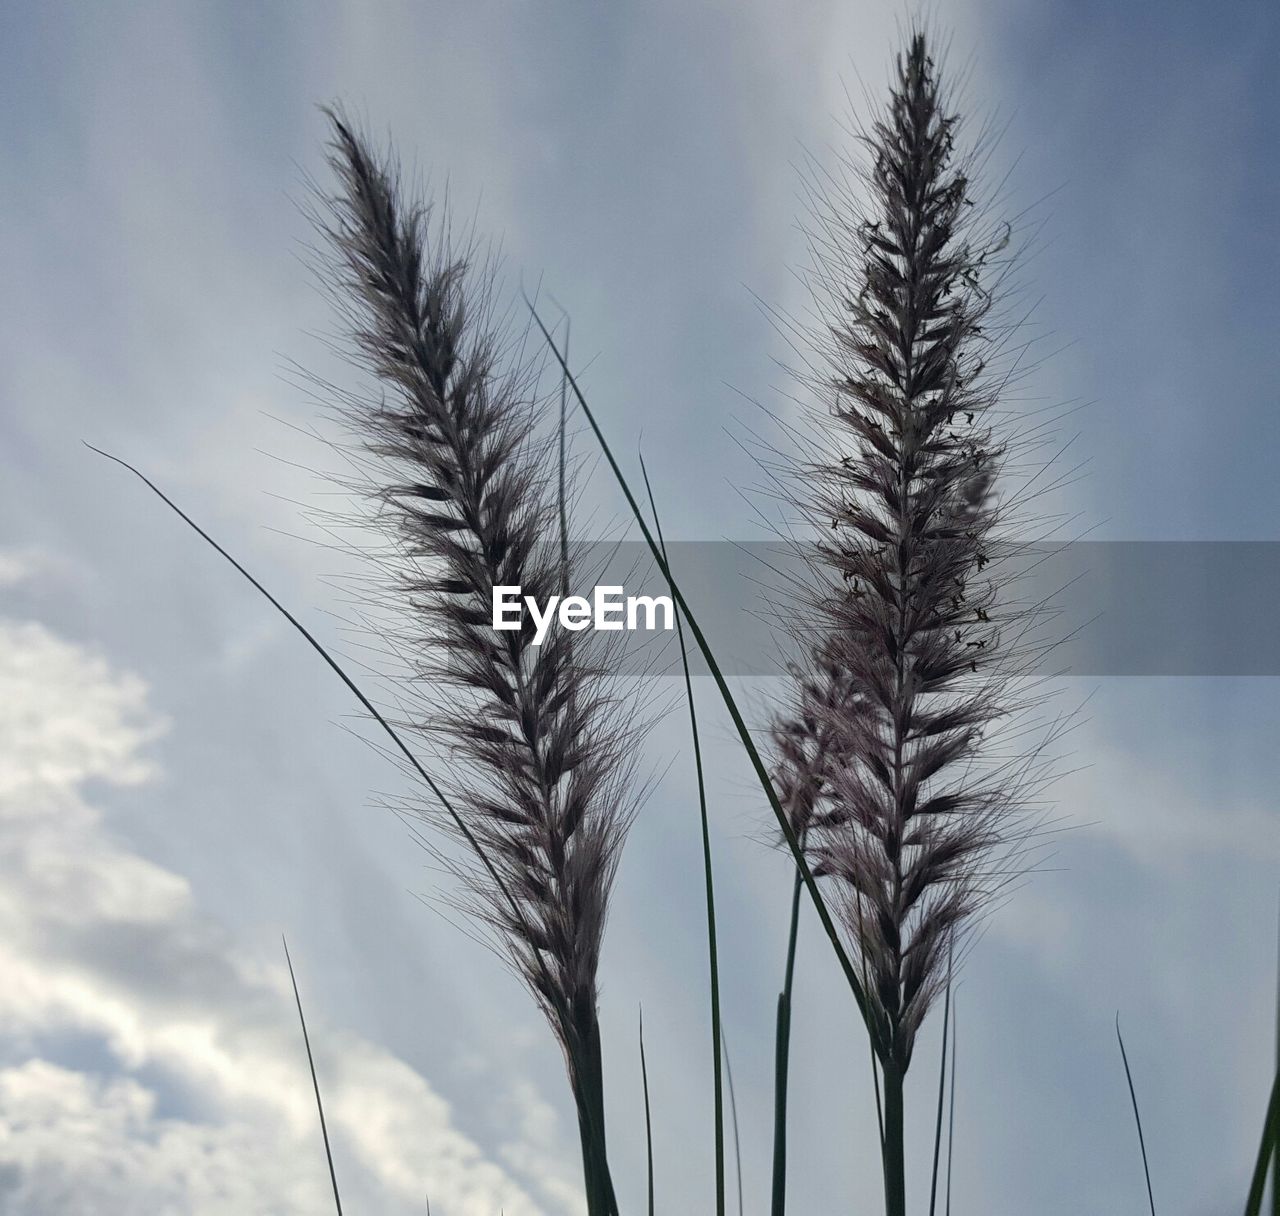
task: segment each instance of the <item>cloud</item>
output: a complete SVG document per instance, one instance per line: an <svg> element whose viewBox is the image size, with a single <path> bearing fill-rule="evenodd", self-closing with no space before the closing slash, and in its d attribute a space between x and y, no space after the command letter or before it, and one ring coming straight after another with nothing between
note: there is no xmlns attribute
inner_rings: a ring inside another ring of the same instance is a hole
<svg viewBox="0 0 1280 1216"><path fill-rule="evenodd" d="M149 1214L315 1211L323 1200L310 1156L280 1156L280 1138L270 1127L245 1120L215 1124L159 1117L155 1092L131 1079L92 1077L36 1058L0 1074L0 1208L14 1216L83 1211Z"/></svg>
<svg viewBox="0 0 1280 1216"><path fill-rule="evenodd" d="M85 571L69 560L38 545L30 545L25 547L0 549L0 590L8 594L28 597L56 589L61 590L83 583Z"/></svg>
<svg viewBox="0 0 1280 1216"><path fill-rule="evenodd" d="M312 1213L325 1207L328 1182L286 974L259 958L202 913L186 880L135 853L109 830L99 804L158 775L144 751L165 727L148 705L145 683L38 624L0 619L0 1173L0 1209L17 1216L27 1213ZM462 1216L575 1211L573 1179L548 1150L552 1112L527 1088L500 1095L514 1137L495 1160L455 1124L449 1103L405 1062L357 1035L326 1026L317 1035L318 1063L344 1188L357 1207L382 1213L420 1211L428 1192L435 1212Z"/></svg>
<svg viewBox="0 0 1280 1216"><path fill-rule="evenodd" d="M1134 861L1168 867L1199 864L1212 857L1237 855L1254 863L1280 862L1280 840L1274 808L1267 803L1261 791L1230 789L1216 793L1189 788L1188 778L1170 765L1165 767L1117 746L1098 732L1087 743L1088 768L1064 781L1057 793L1063 804L1079 808L1078 819L1090 821L1090 832L1121 847Z"/></svg>
<svg viewBox="0 0 1280 1216"><path fill-rule="evenodd" d="M9 551L0 553L0 588L7 588L22 584L34 577L40 565L39 555L34 552Z"/></svg>

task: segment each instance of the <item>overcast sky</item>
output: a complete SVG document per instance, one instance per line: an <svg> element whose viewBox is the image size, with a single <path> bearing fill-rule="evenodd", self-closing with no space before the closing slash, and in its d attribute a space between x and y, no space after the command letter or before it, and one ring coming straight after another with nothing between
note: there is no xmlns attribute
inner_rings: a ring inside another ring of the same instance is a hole
<svg viewBox="0 0 1280 1216"><path fill-rule="evenodd" d="M406 792L399 773L366 745L343 690L263 604L135 483L82 448L85 439L138 462L347 654L348 560L330 549L311 512L335 505L317 477L331 432L288 364L343 378L322 338L334 322L307 269L306 178L323 176L321 102L342 100L503 246L511 282L539 283L573 314L573 349L603 423L628 453L642 434L669 533L696 541L757 535L740 490L758 477L736 438L784 400L783 346L759 305L799 306L798 161L842 147L847 98L881 90L906 10L893 3L669 0L614 4L12 4L0 18L0 918L0 1211L7 1216L322 1212L328 1184L279 941L287 933L305 992L347 1205L353 1213L481 1215L580 1212L573 1117L558 1050L523 992L496 961L428 906L441 881L377 796ZM1061 682L1067 702L1091 694L1056 809L1070 825L1051 862L994 919L962 975L955 1211L1063 1216L1143 1211L1146 1193L1112 1020L1123 1016L1161 1216L1225 1216L1240 1207L1260 1126L1274 1047L1280 691L1275 679L1105 678ZM1280 17L1265 3L967 1L938 7L971 112L1005 127L992 169L1012 169L1006 202L1044 227L1022 276L1044 357L1027 390L1047 402L1088 403L1064 427L1084 468L1067 501L1096 540L1280 540L1276 378ZM711 1197L710 1082L695 793L682 720L672 714L649 744L661 781L632 833L621 869L602 975L611 1136L625 1212L644 1196L636 1016L644 1002L661 1210L707 1212ZM738 748L720 720L709 726L727 1026L737 1085L748 1213L766 1211L774 1013L789 884ZM864 1044L829 954L805 920L793 1055L793 1212L872 1211L880 1190ZM913 1202L922 1210L937 1024L924 1040L912 1086ZM597 520L622 520L623 505L600 476L587 492Z"/></svg>

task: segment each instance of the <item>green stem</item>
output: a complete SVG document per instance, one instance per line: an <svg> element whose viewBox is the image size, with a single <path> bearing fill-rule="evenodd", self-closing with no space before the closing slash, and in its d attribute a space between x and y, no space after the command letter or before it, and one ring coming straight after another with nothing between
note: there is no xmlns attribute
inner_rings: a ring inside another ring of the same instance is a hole
<svg viewBox="0 0 1280 1216"><path fill-rule="evenodd" d="M617 1216L618 1209L607 1158L603 1088L603 1068L598 1020L593 1009L587 1018L573 1070L576 1083L573 1087L577 1103L584 1170L584 1182L589 1216Z"/></svg>
<svg viewBox="0 0 1280 1216"><path fill-rule="evenodd" d="M771 1216L783 1216L785 1209L787 1138L786 1132L792 990L797 943L800 901L803 885L802 877L797 870L793 888L784 984L778 1003L775 1054L775 1109Z"/></svg>
<svg viewBox="0 0 1280 1216"><path fill-rule="evenodd" d="M884 1104L884 1126L885 1136L882 1155L884 1174L886 1216L905 1216L904 1089L904 1071L895 1060L882 1061Z"/></svg>

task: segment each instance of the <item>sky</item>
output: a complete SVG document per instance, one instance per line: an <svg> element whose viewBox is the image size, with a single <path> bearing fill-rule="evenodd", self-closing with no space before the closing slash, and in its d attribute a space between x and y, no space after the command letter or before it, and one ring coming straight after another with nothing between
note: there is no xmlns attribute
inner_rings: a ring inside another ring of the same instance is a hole
<svg viewBox="0 0 1280 1216"><path fill-rule="evenodd" d="M91 441L141 465L341 652L360 658L365 638L349 627L355 564L324 529L333 428L296 369L351 383L327 342L336 322L311 273L308 181L324 180L322 103L340 100L504 251L509 285L534 285L569 311L584 388L621 451L644 447L668 533L688 541L758 539L747 437L767 410L788 409L787 350L764 308L801 308L801 163L828 163L848 143L841 119L881 89L909 10L897 4L686 0L603 5L474 3L8 5L0 15L0 311L0 1214L310 1213L325 1210L327 1177L280 939L287 934L306 1005L348 1210L474 1216L579 1213L573 1120L559 1052L518 983L432 905L448 888L382 801L408 793L338 685L279 619L134 482L81 446ZM1144 1211L1147 1198L1113 1022L1122 1017L1161 1216L1225 1216L1241 1206L1273 1063L1280 838L1274 801L1280 687L1271 677L1063 678L1064 702L1087 701L1054 794L1064 830L1050 860L991 920L961 974L954 1210L1072 1216ZM1020 272L1036 346L1027 396L1070 408L1067 509L1095 541L1280 541L1276 377L1280 19L1270 5L965 0L933 11L970 112L1002 130L991 168L1038 234ZM641 1208L644 1163L636 1025L643 1004L661 1211L711 1210L710 1067L695 788L683 722L671 714L649 739L656 785L625 849L606 944L601 990L612 1150L624 1211ZM704 685L727 1026L741 1127L746 1213L766 1211L774 1001L781 974L789 881L741 754ZM811 917L802 923L793 1065L791 1210L810 1214L873 1210L879 1190L866 1057L847 994ZM913 1210L923 1211L937 1039L935 1018L909 1088ZM601 474L586 489L591 524L622 526L625 506ZM762 679L743 689L760 706L777 690Z"/></svg>

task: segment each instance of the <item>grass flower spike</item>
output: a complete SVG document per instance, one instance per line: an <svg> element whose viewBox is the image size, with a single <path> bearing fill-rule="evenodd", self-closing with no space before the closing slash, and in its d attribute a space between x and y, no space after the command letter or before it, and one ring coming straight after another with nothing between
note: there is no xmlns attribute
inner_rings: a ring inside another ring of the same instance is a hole
<svg viewBox="0 0 1280 1216"><path fill-rule="evenodd" d="M489 927L544 1011L563 1049L579 1118L589 1212L600 1216L616 1210L605 1150L603 1075L597 1008L597 974L610 887L637 795L633 769L635 732L605 680L596 635L554 631L542 645L533 645L533 625L499 633L490 627L494 586L515 586L543 599L560 592L567 573L547 445L537 433L538 374L507 353L491 317L492 274L451 249L444 226L404 198L395 166L379 161L341 118L334 115L331 165L340 183L324 228L337 257L336 294L352 325L359 354L381 383L380 397L346 407L372 455L381 520L390 528L403 607L411 617L422 734L443 745L460 775L450 796L503 881L483 866L466 870L471 908Z"/></svg>
<svg viewBox="0 0 1280 1216"><path fill-rule="evenodd" d="M817 191L812 245L817 298L827 327L820 391L827 409L822 455L805 470L816 580L814 632L823 641L798 682L797 707L774 726L779 795L839 915L864 979L867 1024L883 1079L885 1178L888 1216L904 1211L903 1084L921 1023L947 980L948 956L1009 879L1009 862L1025 839L1029 756L1001 762L983 754L990 731L1018 707L1013 682L1022 667L1026 611L1001 592L1011 566L995 536L1003 510L997 486L1009 449L998 428L999 383L989 370L998 341L987 328L992 312L991 270L1010 233L1006 225L986 226L972 200L968 163L956 159L957 118L949 113L924 36L916 33L900 58L889 106L863 137L869 152L861 205L848 187Z"/></svg>

